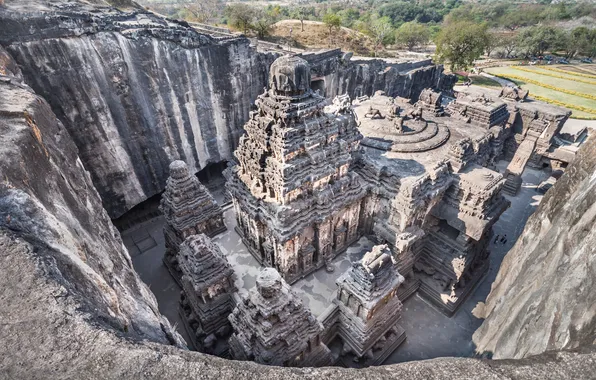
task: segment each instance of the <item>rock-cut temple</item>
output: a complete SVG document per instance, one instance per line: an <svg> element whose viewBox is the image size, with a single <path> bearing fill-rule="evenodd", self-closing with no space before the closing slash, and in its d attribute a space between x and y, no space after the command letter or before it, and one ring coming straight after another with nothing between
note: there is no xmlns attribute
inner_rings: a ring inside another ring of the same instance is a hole
<svg viewBox="0 0 596 380"><path fill-rule="evenodd" d="M233 270L211 237L225 229L221 208L181 161L173 162L161 206L165 215L166 265L182 285L181 314L195 346L205 352L273 365L310 366L337 364L348 366L380 365L407 337L400 323L403 300L417 292L450 317L482 279L488 268L493 226L510 204L502 192L517 193L525 165L563 165L556 138L570 111L527 99L527 92L512 88L500 91L470 90L454 93L424 89L418 99L393 98L381 92L351 100L347 95L337 96L329 106L325 98L311 88L310 64L299 56L283 56L271 64L268 88L257 98L235 152L236 162L225 171L226 185L233 202L238 234L252 255L264 267L248 294L237 292ZM337 277L335 297L323 313L315 317L292 289L292 284L318 269L334 270L331 261L364 235L378 245L363 251L349 269ZM496 171L496 160L510 157L511 163L503 174Z"/></svg>
<svg viewBox="0 0 596 380"><path fill-rule="evenodd" d="M308 62L296 56L286 56L276 60L271 66L269 79L270 89L256 99L257 110L250 113L250 119L245 126L246 134L242 136L235 154L239 164L233 168L228 181L228 188L232 195L240 234L253 255L264 265L277 268L287 282L291 283L326 264L361 236L359 229L362 203L366 192L358 175L349 170L353 160L353 152L358 148L361 137L353 114L349 108L333 114L324 112L325 99L310 89L311 76Z"/></svg>

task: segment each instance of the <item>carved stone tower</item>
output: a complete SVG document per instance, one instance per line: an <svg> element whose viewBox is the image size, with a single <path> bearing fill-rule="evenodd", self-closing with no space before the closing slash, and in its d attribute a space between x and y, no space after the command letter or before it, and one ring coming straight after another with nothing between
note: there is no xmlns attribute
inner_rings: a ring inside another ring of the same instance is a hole
<svg viewBox="0 0 596 380"><path fill-rule="evenodd" d="M251 289L248 295L243 295L242 299L229 317L234 331L229 341L231 357L238 360L250 360L263 364L282 366L309 367L327 366L332 364L331 354L327 346L321 342L320 335L323 331L323 326L311 312L303 305L301 300L291 289L276 270L272 268L264 268L259 275L256 282L256 288Z"/></svg>
<svg viewBox="0 0 596 380"><path fill-rule="evenodd" d="M190 236L181 244L178 259L180 270L182 274L181 315L196 348L203 352L219 354L227 348L225 342L231 332L231 327L227 318L234 306L232 296L236 289L234 282L234 272L219 248L204 234ZM217 343L218 338L224 338L224 345Z"/></svg>
<svg viewBox="0 0 596 380"><path fill-rule="evenodd" d="M342 361L350 356L362 366L375 365L381 364L406 338L405 331L398 323L401 317L402 304L397 295L398 286L403 283L404 279L397 271L390 251L385 244L373 247L371 251L365 254L361 261L353 263L352 267L337 280L338 289L337 297L334 301L339 307L339 336L343 342Z"/></svg>
<svg viewBox="0 0 596 380"><path fill-rule="evenodd" d="M160 205L160 209L166 220L164 227L164 232L166 247L164 262L176 280L180 282L180 273L176 257L180 245L188 236L203 233L210 237L226 230L223 218L223 211L209 192L189 170L185 162L177 160L170 164L170 176L167 181Z"/></svg>
<svg viewBox="0 0 596 380"><path fill-rule="evenodd" d="M251 252L262 264L278 269L289 283L323 266L360 236L359 226L361 203L365 195L359 176L349 170L352 160L352 153L358 146L361 138L353 113L348 106L333 113L324 112L325 99L310 89L310 67L306 61L296 56L283 56L271 65L269 83L270 89L256 99L257 110L250 113L250 119L245 125L246 134L242 136L235 154L239 164L228 171L228 188L233 198L238 224L238 231Z"/></svg>

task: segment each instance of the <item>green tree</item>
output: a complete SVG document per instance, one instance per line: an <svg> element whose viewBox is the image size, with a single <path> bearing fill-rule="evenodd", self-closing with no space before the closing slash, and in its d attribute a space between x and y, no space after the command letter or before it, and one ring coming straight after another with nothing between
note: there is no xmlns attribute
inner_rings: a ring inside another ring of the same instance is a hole
<svg viewBox="0 0 596 380"><path fill-rule="evenodd" d="M333 29L339 29L341 25L341 18L337 14L331 13L326 13L323 18L323 21L325 24L329 29L329 33L332 33Z"/></svg>
<svg viewBox="0 0 596 380"><path fill-rule="evenodd" d="M255 11L253 14L253 19L250 24L249 28L256 33L258 38L262 39L270 34L271 26L275 23L275 19L271 13L267 12L259 11Z"/></svg>
<svg viewBox="0 0 596 380"><path fill-rule="evenodd" d="M436 59L440 62L449 62L452 70L461 69L466 69L473 64L474 60L480 57L484 51L487 43L487 26L484 24L478 24L468 21L463 21L459 22L452 22L445 26L437 36L436 41Z"/></svg>
<svg viewBox="0 0 596 380"><path fill-rule="evenodd" d="M370 26L370 31L374 39L374 55L376 58L378 46L383 44L384 40L390 34L393 29L390 21L388 17L379 17L372 19Z"/></svg>
<svg viewBox="0 0 596 380"><path fill-rule="evenodd" d="M246 34L250 28L255 15L255 9L247 5L243 4L234 4L226 7L225 12L229 19L231 26L238 29L243 31L244 34Z"/></svg>
<svg viewBox="0 0 596 380"><path fill-rule="evenodd" d="M561 31L559 29L549 26L541 25L528 28L521 31L518 35L518 46L527 56L534 55L542 55L547 51L561 47L562 41Z"/></svg>
<svg viewBox="0 0 596 380"><path fill-rule="evenodd" d="M517 34L508 33L506 34L502 34L500 38L500 47L504 50L506 59L507 58L509 58L513 52L517 47Z"/></svg>
<svg viewBox="0 0 596 380"><path fill-rule="evenodd" d="M332 33L334 29L339 29L341 25L341 18L337 14L331 13L326 13L323 18L323 21L328 28L329 30L329 46L331 46L331 39Z"/></svg>
<svg viewBox="0 0 596 380"><path fill-rule="evenodd" d="M343 10L339 12L338 13L341 19L341 24L347 27L352 27L354 23L354 22L358 20L360 16L360 12L357 9L353 8L349 8Z"/></svg>
<svg viewBox="0 0 596 380"><path fill-rule="evenodd" d="M493 32L487 32L487 37L485 49L486 56L489 57L494 50L502 45L501 35L498 34Z"/></svg>
<svg viewBox="0 0 596 380"><path fill-rule="evenodd" d="M428 44L430 37L430 29L424 25L417 22L408 22L401 25L396 31L396 42L401 45L405 46L408 50L412 50L416 47Z"/></svg>

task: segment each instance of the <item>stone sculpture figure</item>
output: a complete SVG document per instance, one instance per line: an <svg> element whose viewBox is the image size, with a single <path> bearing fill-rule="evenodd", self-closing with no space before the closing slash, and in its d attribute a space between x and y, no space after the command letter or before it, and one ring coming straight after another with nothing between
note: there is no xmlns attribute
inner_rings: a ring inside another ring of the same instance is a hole
<svg viewBox="0 0 596 380"><path fill-rule="evenodd" d="M223 218L223 211L203 184L199 182L198 178L190 173L185 162L178 160L170 164L170 176L167 181L160 205L160 210L164 215L166 222L164 226L164 233L166 248L164 262L176 280L180 281L180 273L177 261L177 254L180 245L188 236L203 233L211 237L226 230Z"/></svg>
<svg viewBox="0 0 596 380"><path fill-rule="evenodd" d="M368 112L363 116L367 117L371 119L384 119L384 117L381 113L379 109L372 108L372 106L370 106Z"/></svg>
<svg viewBox="0 0 596 380"><path fill-rule="evenodd" d="M320 336L323 331L323 326L307 308L274 268L263 268L256 281L256 287L250 290L249 295L242 295L240 301L229 318L234 331L229 341L230 353L233 359L242 360L251 360L261 364L282 366L303 367L312 367L332 365L332 358L329 349L321 340Z"/></svg>
<svg viewBox="0 0 596 380"><path fill-rule="evenodd" d="M397 117L393 120L393 124L398 134L399 133L403 133L403 128L404 118L402 117Z"/></svg>
<svg viewBox="0 0 596 380"><path fill-rule="evenodd" d="M423 111L422 107L418 105L418 106L413 107L409 107L406 111L405 116L406 118L410 118L416 120L422 120L423 112Z"/></svg>
<svg viewBox="0 0 596 380"><path fill-rule="evenodd" d="M351 107L351 101L349 95L345 94L343 95L339 95L334 98L332 102L332 106L334 114L337 115L343 113L345 113L349 111Z"/></svg>
<svg viewBox="0 0 596 380"><path fill-rule="evenodd" d="M517 86L516 87L510 86L504 86L501 90L499 97L513 100L522 102L526 100L529 94L529 90L524 90Z"/></svg>
<svg viewBox="0 0 596 380"><path fill-rule="evenodd" d="M392 97L389 112L389 118L391 119L399 117L401 109L399 105Z"/></svg>

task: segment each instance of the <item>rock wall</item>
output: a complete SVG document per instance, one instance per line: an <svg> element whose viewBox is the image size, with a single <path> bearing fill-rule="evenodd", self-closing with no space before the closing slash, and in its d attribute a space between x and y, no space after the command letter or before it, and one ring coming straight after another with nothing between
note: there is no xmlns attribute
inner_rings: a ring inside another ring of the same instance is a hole
<svg viewBox="0 0 596 380"><path fill-rule="evenodd" d="M29 28L16 28L11 22L0 28L0 39L21 66L28 84L49 101L57 116L61 119L74 140L110 215L116 217L164 188L170 162L179 159L186 161L194 173L209 163L229 159L235 147L253 100L266 84L267 69L273 57L256 53L245 38L220 41L191 31L183 26L162 20L151 15L135 12L105 11L98 16L80 11L76 14L55 12L48 16L14 12L8 20L28 19Z"/></svg>
<svg viewBox="0 0 596 380"><path fill-rule="evenodd" d="M528 221L521 236L503 261L482 313L486 319L473 336L478 352L491 355L495 358L523 358L549 350L566 349L596 344L596 138L592 138L582 146L573 162L562 177L546 194L538 208Z"/></svg>
<svg viewBox="0 0 596 380"><path fill-rule="evenodd" d="M269 66L276 56L272 54L258 53L245 38L216 38L197 33L185 23L161 18L142 10L119 11L113 8L56 0L51 2L32 0L25 7L17 1L9 1L6 8L0 10L0 40L22 68L26 82L48 101L73 138L80 152L81 159L88 170L110 216L116 218L137 204L164 189L169 162L178 159L186 161L191 171L196 172L207 164L231 158L254 100L266 85ZM380 88L393 95L416 96L423 88L440 83L443 67L426 64L411 72L401 72L410 69L403 64L389 65L380 60L361 63L340 62L341 53L311 55L320 67L325 67L327 96L347 92L352 96L371 94Z"/></svg>
<svg viewBox="0 0 596 380"><path fill-rule="evenodd" d="M347 93L353 98L364 95L372 96L378 90L384 91L390 96L399 96L417 100L422 90L429 87L451 91L456 81L455 76L443 74L443 65L434 65L430 59L411 62L394 62L390 60L374 59L352 59L338 49L319 54L305 54L301 55L311 64L313 78L323 79L325 83L325 95L330 98Z"/></svg>
<svg viewBox="0 0 596 380"><path fill-rule="evenodd" d="M63 300L83 319L114 332L120 336L138 340L146 339L166 344L183 344L166 319L159 313L154 296L133 270L131 260L94 187L78 156L77 148L64 127L58 120L47 103L21 82L20 74L4 50L0 47L0 179L0 253L3 263L1 267L11 275L2 274L2 302L13 300L12 308L22 315L22 319L12 319L6 305L0 306L0 333L4 342L1 346L21 344L20 339L4 332L13 328L41 334L48 326L38 325L35 314L44 307L43 303ZM33 275L52 291L27 287L20 279ZM67 321L70 314L64 311L62 317ZM31 340L40 344L40 338Z"/></svg>

